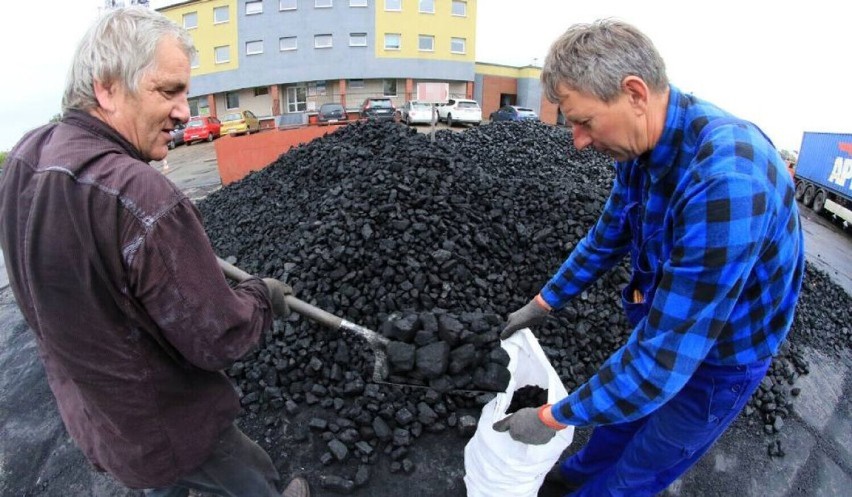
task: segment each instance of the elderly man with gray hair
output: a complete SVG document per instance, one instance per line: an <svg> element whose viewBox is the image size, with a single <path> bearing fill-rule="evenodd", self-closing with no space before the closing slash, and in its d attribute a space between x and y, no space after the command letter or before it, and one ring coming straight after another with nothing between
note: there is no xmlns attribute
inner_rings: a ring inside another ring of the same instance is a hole
<svg viewBox="0 0 852 497"><path fill-rule="evenodd" d="M233 424L241 408L235 389L222 370L256 346L276 315L288 314L284 294L293 292L280 280L251 278L232 289L225 280L193 203L147 162L165 158L172 128L190 117L187 98L193 43L185 31L161 14L140 7L110 10L85 34L75 54L63 100L63 119L27 133L8 155L0 185L0 239L14 295L32 331L65 427L89 460L131 488L145 489L148 496L187 496L190 488L222 496L280 496L280 475L266 452ZM308 482L297 476L282 491L285 497L309 497Z"/></svg>
<svg viewBox="0 0 852 497"><path fill-rule="evenodd" d="M541 76L548 99L557 104L572 129L575 148L592 147L616 160L614 185L600 218L551 279L529 303L509 315L502 337L541 322L629 255L634 272L620 296L632 333L587 382L556 404L524 409L496 423L494 427L525 443L542 444L567 425L595 427L588 444L559 466L558 474L577 496L642 496L658 494L693 465L706 452L740 412L758 386L791 327L804 270L803 241L790 175L770 140L755 126L668 83L663 60L650 40L636 28L621 21L607 20L573 26L551 46Z"/></svg>

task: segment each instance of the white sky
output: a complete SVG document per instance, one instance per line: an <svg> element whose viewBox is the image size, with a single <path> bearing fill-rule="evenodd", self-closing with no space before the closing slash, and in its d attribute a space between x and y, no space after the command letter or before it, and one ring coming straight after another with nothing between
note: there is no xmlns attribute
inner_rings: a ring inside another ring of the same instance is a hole
<svg viewBox="0 0 852 497"><path fill-rule="evenodd" d="M667 64L669 79L681 89L708 100L760 126L781 149L799 150L803 131L852 132L852 99L849 94L852 75L849 52L852 47L849 23L852 6L836 0L812 0L801 2L781 2L765 0L715 0L707 2L630 0L478 0L476 61L514 65L541 64L551 43L572 23L612 16L636 25L654 41ZM77 41L98 15L102 0L42 0L35 3L15 0L3 2L0 12L0 44L4 52L4 74L0 79L0 150L9 150L24 132L46 122L59 111L66 73ZM164 5L169 0L152 0L154 6Z"/></svg>

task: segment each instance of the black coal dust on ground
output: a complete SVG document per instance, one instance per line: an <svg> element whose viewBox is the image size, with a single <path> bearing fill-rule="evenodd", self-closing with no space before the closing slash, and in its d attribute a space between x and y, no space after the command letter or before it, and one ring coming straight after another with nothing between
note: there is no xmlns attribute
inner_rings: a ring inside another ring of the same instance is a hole
<svg viewBox="0 0 852 497"><path fill-rule="evenodd" d="M439 131L433 144L427 136L395 123L355 123L282 155L275 163L213 194L199 204L214 250L250 273L287 280L299 297L353 322L384 333L396 342L390 355L394 380L425 387L401 388L368 383L373 357L360 339L324 329L297 316L277 323L258 350L228 370L242 394L244 430L281 458L307 453L303 471L331 492L359 492L388 472L417 473L413 449L425 433L466 439L473 434L480 408L492 395L456 394L453 389L491 390L505 383L505 357L500 353L498 334L505 315L523 305L535 294L594 223L607 198L613 176L610 160L593 152L574 150L568 130L537 123L496 123L456 133ZM569 392L583 383L630 334L617 298L629 276L626 261L601 279L535 332ZM774 364L769 376L749 405L748 417L768 433L777 433L789 413L791 384L808 369L792 340ZM821 302L805 288L796 327L817 328L835 322L839 345L848 343L849 312L828 316ZM808 282L820 291L832 284L809 269Z"/></svg>

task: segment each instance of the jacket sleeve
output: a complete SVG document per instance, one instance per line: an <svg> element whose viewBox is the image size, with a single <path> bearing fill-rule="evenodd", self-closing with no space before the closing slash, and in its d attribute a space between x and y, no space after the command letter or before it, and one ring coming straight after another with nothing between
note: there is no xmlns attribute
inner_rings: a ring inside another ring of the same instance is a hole
<svg viewBox="0 0 852 497"><path fill-rule="evenodd" d="M587 235L581 240L557 272L541 290L542 298L554 309L560 308L619 262L629 250L630 230L621 225L621 217L626 201L626 186L617 173L614 184L607 202L601 215Z"/></svg>
<svg viewBox="0 0 852 497"><path fill-rule="evenodd" d="M219 266L197 211L188 199L185 198L151 224L147 230L130 268L130 291L142 304L149 315L159 327L163 337L191 364L206 370L217 370L225 368L243 356L258 343L263 331L270 328L273 314L266 285L257 277L230 288Z"/></svg>

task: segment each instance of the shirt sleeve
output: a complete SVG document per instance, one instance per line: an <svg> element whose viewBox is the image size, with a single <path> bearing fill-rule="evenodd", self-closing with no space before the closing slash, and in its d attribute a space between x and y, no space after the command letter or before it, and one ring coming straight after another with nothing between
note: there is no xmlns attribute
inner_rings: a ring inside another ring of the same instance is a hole
<svg viewBox="0 0 852 497"><path fill-rule="evenodd" d="M622 213L626 202L626 186L617 173L612 190L602 213L591 230L578 244L557 272L540 291L542 298L554 309L560 308L622 260L629 249L629 230L624 229L621 222Z"/></svg>
<svg viewBox="0 0 852 497"><path fill-rule="evenodd" d="M648 316L637 325L627 343L613 354L590 380L554 406L553 415L560 423L581 426L627 422L649 414L671 398L682 388L708 353L727 321L757 257L767 227L766 193L758 181L748 174L729 172L702 178L693 176L682 197L674 200L672 209L673 243L670 258L663 263L662 276Z"/></svg>
<svg viewBox="0 0 852 497"><path fill-rule="evenodd" d="M229 366L257 345L263 331L270 328L273 317L267 286L257 277L238 284L234 289L229 286L219 266L196 209L187 198L183 200L158 219L147 232L130 269L132 292L159 328L163 338L187 360L197 367L208 370L219 370Z"/></svg>

